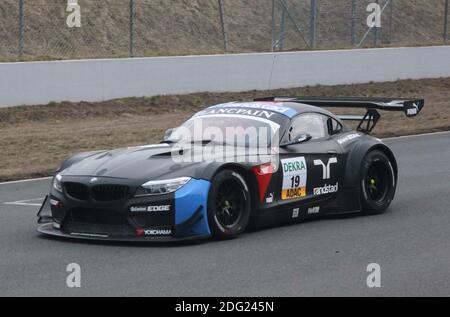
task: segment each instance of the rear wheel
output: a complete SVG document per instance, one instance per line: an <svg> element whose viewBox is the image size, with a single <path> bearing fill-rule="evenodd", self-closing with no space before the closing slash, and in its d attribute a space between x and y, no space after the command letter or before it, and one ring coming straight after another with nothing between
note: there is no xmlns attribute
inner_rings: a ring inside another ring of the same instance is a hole
<svg viewBox="0 0 450 317"><path fill-rule="evenodd" d="M213 181L208 200L208 220L213 236L218 239L230 239L235 238L245 231L249 222L251 205L249 190L243 177L239 174L230 170L224 170L216 175Z"/></svg>
<svg viewBox="0 0 450 317"><path fill-rule="evenodd" d="M366 156L363 163L361 184L362 188L361 200L364 214L381 214L389 207L394 197L396 189L396 179L392 163L388 157L382 151L373 151Z"/></svg>

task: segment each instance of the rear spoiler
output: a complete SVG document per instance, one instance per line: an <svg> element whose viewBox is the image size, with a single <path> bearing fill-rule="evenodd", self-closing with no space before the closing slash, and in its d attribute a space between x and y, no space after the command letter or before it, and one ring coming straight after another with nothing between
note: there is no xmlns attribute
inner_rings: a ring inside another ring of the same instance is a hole
<svg viewBox="0 0 450 317"><path fill-rule="evenodd" d="M258 98L254 101L261 102L265 101L270 102L285 102L300 103L318 107L347 108L367 109L367 113L363 116L355 115L344 115L338 116L341 120L354 121L361 121L358 127L358 131L366 133L372 132L381 117L381 116L378 110L385 111L395 111L404 112L407 117L414 117L421 113L426 101L423 99L386 98L370 98L348 97L266 97L264 98Z"/></svg>

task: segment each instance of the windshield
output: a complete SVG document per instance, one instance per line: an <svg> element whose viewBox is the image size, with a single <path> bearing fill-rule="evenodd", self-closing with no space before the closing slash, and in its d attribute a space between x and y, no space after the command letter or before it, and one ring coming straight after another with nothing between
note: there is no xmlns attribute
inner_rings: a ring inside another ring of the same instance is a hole
<svg viewBox="0 0 450 317"><path fill-rule="evenodd" d="M274 140L279 141L279 130L280 126L276 123L267 119L230 115L210 115L192 118L180 127L176 129L166 141L170 142L193 143L214 143L228 145L251 147L270 147Z"/></svg>

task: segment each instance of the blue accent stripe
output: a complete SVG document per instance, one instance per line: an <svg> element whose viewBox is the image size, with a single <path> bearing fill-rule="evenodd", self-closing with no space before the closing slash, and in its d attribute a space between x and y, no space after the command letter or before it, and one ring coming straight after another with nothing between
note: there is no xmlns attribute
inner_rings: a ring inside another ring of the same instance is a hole
<svg viewBox="0 0 450 317"><path fill-rule="evenodd" d="M187 222L191 219L200 211L201 215L198 222L194 223L192 227L187 229L189 231L181 233L187 235L210 235L211 233L208 222L207 211L207 206L208 196L211 185L209 181L193 179L175 193L175 223L177 227Z"/></svg>

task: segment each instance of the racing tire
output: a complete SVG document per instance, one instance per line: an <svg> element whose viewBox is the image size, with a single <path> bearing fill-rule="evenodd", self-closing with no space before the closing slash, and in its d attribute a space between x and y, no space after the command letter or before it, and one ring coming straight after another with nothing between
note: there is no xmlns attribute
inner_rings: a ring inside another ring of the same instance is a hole
<svg viewBox="0 0 450 317"><path fill-rule="evenodd" d="M394 199L396 188L396 178L392 162L390 160L382 151L373 151L367 154L363 162L361 177L361 201L363 214L372 215L383 214L388 208Z"/></svg>
<svg viewBox="0 0 450 317"><path fill-rule="evenodd" d="M249 223L251 211L251 201L249 189L244 178L237 172L229 170L225 170L218 173L213 180L208 199L208 220L211 231L214 238L220 240L224 240L233 239L237 237L245 231Z"/></svg>

